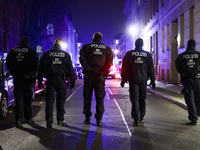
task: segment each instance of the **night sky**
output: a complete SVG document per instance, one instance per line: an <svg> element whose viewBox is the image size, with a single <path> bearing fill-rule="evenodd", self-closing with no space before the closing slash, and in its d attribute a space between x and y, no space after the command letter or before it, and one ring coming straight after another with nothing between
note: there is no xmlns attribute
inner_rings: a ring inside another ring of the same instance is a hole
<svg viewBox="0 0 200 150"><path fill-rule="evenodd" d="M102 42L110 46L114 38L118 33L122 33L125 29L125 25L126 17L123 13L123 8L125 0L76 0L76 4L72 7L68 7L68 12L72 14L74 26L78 34L78 36L83 43L84 44L92 42L92 37L94 32L100 32L103 34L103 38Z"/></svg>

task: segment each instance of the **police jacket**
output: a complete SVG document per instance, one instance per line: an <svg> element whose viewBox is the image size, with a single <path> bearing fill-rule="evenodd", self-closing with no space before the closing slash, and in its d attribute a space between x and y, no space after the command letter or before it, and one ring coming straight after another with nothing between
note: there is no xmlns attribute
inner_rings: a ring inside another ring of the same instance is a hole
<svg viewBox="0 0 200 150"><path fill-rule="evenodd" d="M24 45L20 45L12 49L8 54L6 59L7 65L7 67L10 72L13 76L14 78L21 79L23 80L25 75L32 76L33 76L36 74L38 65L38 56L36 52L26 44L22 44Z"/></svg>
<svg viewBox="0 0 200 150"><path fill-rule="evenodd" d="M134 80L138 81L143 80L148 80L150 77L151 82L155 82L154 66L153 62L152 57L149 52L147 52L141 49L136 49L134 50L128 51L125 55L123 59L122 65L122 69L121 74L122 80L126 81L130 81Z"/></svg>
<svg viewBox="0 0 200 150"><path fill-rule="evenodd" d="M59 44L55 44L53 49L49 50L44 53L43 54L40 61L38 73L38 82L41 83L42 81L43 75L46 79L47 78L54 76L60 76L64 78L66 75L67 72L70 78L70 82L74 84L75 82L75 75L74 70L72 64L70 55L66 52L62 50Z"/></svg>
<svg viewBox="0 0 200 150"><path fill-rule="evenodd" d="M101 43L101 41L93 41L93 43L86 44L81 48L79 54L80 52L80 57L79 57L81 65L82 65L83 69L83 73L85 74L90 72L94 72L101 75L108 75L109 71L110 68L113 62L113 54L111 48L107 46L106 45Z"/></svg>
<svg viewBox="0 0 200 150"><path fill-rule="evenodd" d="M200 52L195 50L195 48L193 47L188 47L185 52L182 53L178 55L178 56L175 61L175 66L178 72L182 75L184 75L188 77L192 77L192 78L198 73L200 73Z"/></svg>

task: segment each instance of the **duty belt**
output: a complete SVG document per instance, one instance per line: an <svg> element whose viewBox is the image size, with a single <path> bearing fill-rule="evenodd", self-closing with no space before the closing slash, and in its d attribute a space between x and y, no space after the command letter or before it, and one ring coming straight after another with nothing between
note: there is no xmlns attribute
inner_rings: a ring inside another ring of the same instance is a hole
<svg viewBox="0 0 200 150"><path fill-rule="evenodd" d="M195 74L195 78L198 79L200 79L200 73L196 73L198 74Z"/></svg>
<svg viewBox="0 0 200 150"><path fill-rule="evenodd" d="M186 75L186 77L194 79L200 79L200 73L196 73L192 75Z"/></svg>

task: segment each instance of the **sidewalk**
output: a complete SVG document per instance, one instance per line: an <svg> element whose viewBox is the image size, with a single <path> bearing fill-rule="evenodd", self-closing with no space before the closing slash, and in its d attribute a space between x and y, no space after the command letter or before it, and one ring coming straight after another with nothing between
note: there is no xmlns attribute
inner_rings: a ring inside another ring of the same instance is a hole
<svg viewBox="0 0 200 150"><path fill-rule="evenodd" d="M147 87L148 91L152 92L160 96L165 99L174 103L185 109L187 109L187 105L185 103L184 97L181 93L181 91L183 88L183 87L173 84L169 84L158 81L156 81L156 87L155 89L151 89L153 88L149 86Z"/></svg>

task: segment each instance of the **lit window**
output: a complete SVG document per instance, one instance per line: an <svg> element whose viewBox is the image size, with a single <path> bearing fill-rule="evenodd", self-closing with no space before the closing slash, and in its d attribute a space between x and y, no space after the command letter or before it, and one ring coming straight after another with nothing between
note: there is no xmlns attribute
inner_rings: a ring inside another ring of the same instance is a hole
<svg viewBox="0 0 200 150"><path fill-rule="evenodd" d="M54 35L54 28L53 24L49 23L46 28L47 30L47 35Z"/></svg>
<svg viewBox="0 0 200 150"><path fill-rule="evenodd" d="M116 40L116 44L119 44L119 40Z"/></svg>

